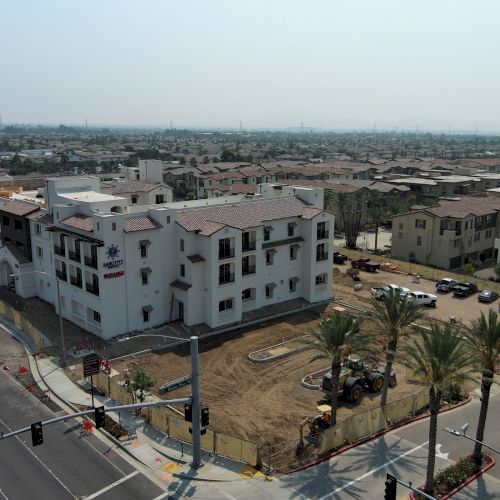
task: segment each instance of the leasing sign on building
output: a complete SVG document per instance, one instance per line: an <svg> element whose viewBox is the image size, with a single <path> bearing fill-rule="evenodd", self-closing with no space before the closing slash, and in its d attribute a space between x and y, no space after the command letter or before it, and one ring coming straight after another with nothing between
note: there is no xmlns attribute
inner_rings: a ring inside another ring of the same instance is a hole
<svg viewBox="0 0 500 500"><path fill-rule="evenodd" d="M118 245L111 244L106 250L107 261L103 262L103 268L114 271L104 274L104 279L111 279L123 276L126 272L123 270L117 270L124 265L124 260L119 258L120 250Z"/></svg>

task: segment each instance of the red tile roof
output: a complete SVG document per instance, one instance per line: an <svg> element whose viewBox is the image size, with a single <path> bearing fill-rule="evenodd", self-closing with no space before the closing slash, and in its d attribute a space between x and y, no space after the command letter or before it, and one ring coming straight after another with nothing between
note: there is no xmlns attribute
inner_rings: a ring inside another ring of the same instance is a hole
<svg viewBox="0 0 500 500"><path fill-rule="evenodd" d="M89 232L93 232L93 221L92 217L79 214L77 214L61 221L62 224L78 229Z"/></svg>
<svg viewBox="0 0 500 500"><path fill-rule="evenodd" d="M36 204L22 201L18 200L13 200L6 198L0 198L0 211L12 214L12 215L25 216L33 212L40 210L40 206Z"/></svg>
<svg viewBox="0 0 500 500"><path fill-rule="evenodd" d="M241 229L245 229L260 226L266 221L295 217L311 217L311 207L296 197L291 196L271 199L261 199L254 201L248 201L231 204L180 210L177 216L177 223L187 231L196 231L206 235L212 234L223 227L224 225ZM322 210L313 208L320 214Z"/></svg>
<svg viewBox="0 0 500 500"><path fill-rule="evenodd" d="M134 218L125 219L123 225L124 232L131 232L148 230L161 228L162 226L154 221L148 217L138 217Z"/></svg>

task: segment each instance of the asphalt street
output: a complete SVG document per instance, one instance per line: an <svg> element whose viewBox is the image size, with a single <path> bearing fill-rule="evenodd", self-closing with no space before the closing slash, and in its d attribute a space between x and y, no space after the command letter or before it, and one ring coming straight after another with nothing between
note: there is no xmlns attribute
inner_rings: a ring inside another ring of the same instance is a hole
<svg viewBox="0 0 500 500"><path fill-rule="evenodd" d="M406 482L410 481L417 487L424 484L427 460L427 446L429 419L424 419L389 433L308 469L282 478L283 482L299 496L323 500L330 499L383 499L386 474L389 473ZM455 437L441 429L446 426L458 429L465 422L471 423L468 434L475 437L476 423L479 412L479 401L477 399L467 405L452 411L441 414L438 419L438 446L436 462L436 471L443 469L461 457L471 453L474 444L467 439ZM500 499L500 466L496 465L490 471L453 498L461 498ZM500 395L491 397L486 432L486 442L495 448L500 449L499 423L497 415L500 410ZM403 498L409 491L398 485L398 498Z"/></svg>
<svg viewBox="0 0 500 500"><path fill-rule="evenodd" d="M74 498L125 499L151 499L164 495L164 491L138 471L100 440L94 436L80 438L81 425L74 420L66 422L43 427L44 443L40 446L32 447L30 432L0 441L0 500L33 499L49 499L53 500ZM24 388L5 371L0 370L0 432L5 433L31 424L38 421L52 418L56 415ZM0 339L2 347L9 341L2 331Z"/></svg>

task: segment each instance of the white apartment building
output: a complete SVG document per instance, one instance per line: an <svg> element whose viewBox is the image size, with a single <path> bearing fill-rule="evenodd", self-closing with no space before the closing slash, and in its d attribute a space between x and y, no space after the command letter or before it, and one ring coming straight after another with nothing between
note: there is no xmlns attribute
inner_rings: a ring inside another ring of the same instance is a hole
<svg viewBox="0 0 500 500"><path fill-rule="evenodd" d="M62 316L99 336L108 339L120 334L152 328L175 320L189 326L204 323L213 329L243 321L245 312L297 298L313 303L329 300L332 295L332 265L334 216L323 209L323 191L317 188L265 185L260 186L260 194L252 197L236 196L148 206L128 206L126 198L97 192L98 178L56 178L47 180L47 211L38 207L28 215L33 260L16 281L16 292L24 297L37 296L56 305L56 278L59 284Z"/></svg>

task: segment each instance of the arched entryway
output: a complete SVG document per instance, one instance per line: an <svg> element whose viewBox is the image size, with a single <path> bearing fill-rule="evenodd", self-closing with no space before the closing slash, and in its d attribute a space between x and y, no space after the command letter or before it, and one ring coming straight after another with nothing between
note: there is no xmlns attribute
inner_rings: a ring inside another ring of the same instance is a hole
<svg viewBox="0 0 500 500"><path fill-rule="evenodd" d="M111 212L116 213L123 213L123 208L120 206L114 206L111 208Z"/></svg>
<svg viewBox="0 0 500 500"><path fill-rule="evenodd" d="M12 277L11 276L14 272L9 262L3 259L0 263L0 286L4 286L2 287L8 286L14 282L14 278Z"/></svg>

